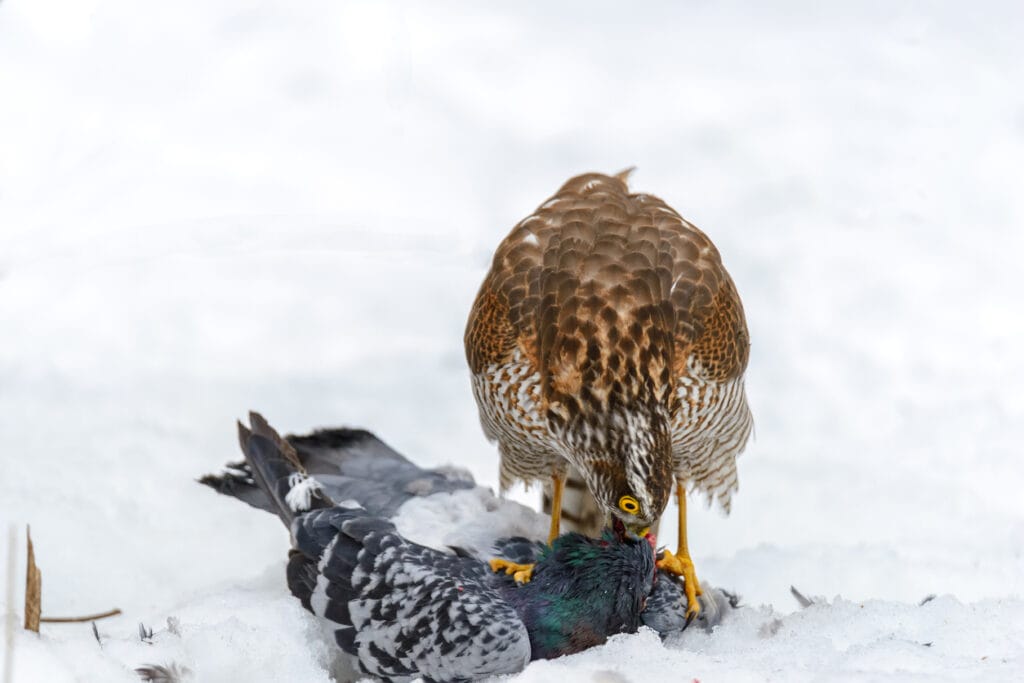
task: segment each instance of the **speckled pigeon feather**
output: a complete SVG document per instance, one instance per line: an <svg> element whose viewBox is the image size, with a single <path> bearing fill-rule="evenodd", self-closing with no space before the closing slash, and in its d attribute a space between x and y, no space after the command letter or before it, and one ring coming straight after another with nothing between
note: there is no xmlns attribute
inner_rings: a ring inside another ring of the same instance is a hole
<svg viewBox="0 0 1024 683"><path fill-rule="evenodd" d="M405 540L390 521L352 503L338 505L331 499L330 492L308 473L303 457L258 415L251 414L252 431L239 424L240 441L248 462L247 478L265 494L268 503L290 528L293 544L287 572L289 587L302 603L332 628L338 646L356 657L361 671L388 680L409 680L416 677L437 681L469 680L521 670L529 660L569 654L604 642L611 634L635 631L654 578L654 554L646 539L621 539L608 534L599 540L572 533L558 538L550 548L526 539L506 539L499 543L512 557L537 560L532 582L520 587L509 576L494 573L480 558L460 552L444 552ZM307 495L295 496L296 489L307 490Z"/></svg>
<svg viewBox="0 0 1024 683"><path fill-rule="evenodd" d="M324 493L334 501L355 501L370 515L392 519L404 503L414 500L426 503L434 495L438 507L450 505L449 494L474 488L471 476L454 468L424 469L414 464L369 432L357 429L324 429L307 436L287 435L284 440L294 447L296 457L305 470L323 484ZM681 631L686 625L685 613L687 602L679 580L664 572L658 572L658 579L641 616L643 623L665 636ZM524 564L536 562L547 545L539 540L520 537L502 537L508 530L495 526L491 541L480 548L447 547L454 554L479 561L497 557ZM229 465L220 475L208 475L199 480L220 492L240 499L255 507L274 512L268 498L254 481L250 465L243 461ZM705 608L697 624L709 628L717 624L727 611L729 596L708 586L701 601ZM304 568L296 560L288 570L307 577L311 593L316 581L316 566ZM494 497L490 492L476 487L476 493L485 499ZM328 528L324 545L330 541L334 532ZM540 516L523 507L521 514ZM545 528L547 523L541 520L537 528ZM300 583L289 576L289 585Z"/></svg>
<svg viewBox="0 0 1024 683"><path fill-rule="evenodd" d="M304 576L298 585L291 583L292 591L316 614L333 627L335 640L344 651L357 656L362 671L389 680L404 680L419 676L432 680L467 680L521 670L532 657L527 629L511 604L495 588L496 579L480 561L444 553L405 541L389 522L358 509L331 508L299 516L293 527L296 549L289 563L289 577Z"/></svg>

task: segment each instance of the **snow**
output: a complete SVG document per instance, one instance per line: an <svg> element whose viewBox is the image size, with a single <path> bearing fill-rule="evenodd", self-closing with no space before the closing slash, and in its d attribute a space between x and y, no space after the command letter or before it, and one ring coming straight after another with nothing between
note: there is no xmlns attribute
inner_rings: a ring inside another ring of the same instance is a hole
<svg viewBox="0 0 1024 683"><path fill-rule="evenodd" d="M286 535L278 520L216 495L192 481L238 455L232 421L256 407L284 432L340 424L364 426L422 465L458 464L495 486L496 454L479 429L460 343L467 311L499 238L575 172L636 167L632 187L661 196L715 239L743 297L753 342L748 384L757 436L739 462L740 488L729 519L691 504L691 546L700 578L740 593L746 606L709 636L693 631L664 646L648 631L571 658L533 664L516 680L679 680L1020 679L1024 676L1024 398L1022 275L1024 144L1022 5L1008 2L973 12L956 3L661 4L629 10L616 3L483 5L196 0L167 3L5 0L0 15L0 521L31 525L43 581L43 614L73 616L120 606L125 615L98 623L102 648L87 625L44 625L42 636L15 635L14 681L135 680L134 666L177 662L201 680L330 680L331 646L283 585ZM788 592L790 585L830 600L801 610ZM154 628L153 644L139 642L137 623ZM671 507L661 538L674 537Z"/></svg>
<svg viewBox="0 0 1024 683"><path fill-rule="evenodd" d="M940 598L922 607L881 601L855 603L839 600L830 605L820 605L782 618L767 609L744 609L712 634L688 631L679 642L662 645L654 631L645 630L636 636L617 636L601 649L575 658L535 663L520 678L524 681L583 680L618 682L630 680L665 680L669 671L678 672L680 680L713 680L756 681L771 679L791 681L820 680L925 680L947 679L1019 680L1019 642L1013 642L1000 624L1019 622L1021 602L1003 603L987 600L969 607L951 598Z"/></svg>
<svg viewBox="0 0 1024 683"><path fill-rule="evenodd" d="M399 533L423 545L445 551L456 546L478 557L486 557L496 538L522 537L544 540L548 537L550 517L536 514L529 508L510 500L498 500L498 505L488 489L476 488L423 498L413 498L402 504L393 520Z"/></svg>

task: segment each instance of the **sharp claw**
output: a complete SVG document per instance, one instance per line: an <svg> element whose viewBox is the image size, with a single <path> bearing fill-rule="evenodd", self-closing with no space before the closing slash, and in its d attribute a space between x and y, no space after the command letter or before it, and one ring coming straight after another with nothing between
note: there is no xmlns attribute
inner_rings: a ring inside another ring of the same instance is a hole
<svg viewBox="0 0 1024 683"><path fill-rule="evenodd" d="M682 629L684 632L688 628L695 619L698 613L695 611L688 611L687 614L685 623Z"/></svg>
<svg viewBox="0 0 1024 683"><path fill-rule="evenodd" d="M657 561L656 566L661 569L682 578L684 591L687 598L687 626L701 612L701 606L696 596L704 594L694 572L692 562L687 555L677 555L666 549L663 553L662 559Z"/></svg>
<svg viewBox="0 0 1024 683"><path fill-rule="evenodd" d="M496 558L489 561L489 565L492 571L496 573L503 570L506 575L512 575L517 584L527 583L532 579L533 564L526 565L514 563L498 558Z"/></svg>

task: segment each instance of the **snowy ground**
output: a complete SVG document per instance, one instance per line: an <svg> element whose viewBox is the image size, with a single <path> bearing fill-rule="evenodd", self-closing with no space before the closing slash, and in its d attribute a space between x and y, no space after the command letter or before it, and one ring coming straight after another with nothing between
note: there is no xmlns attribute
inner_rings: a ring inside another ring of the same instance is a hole
<svg viewBox="0 0 1024 683"><path fill-rule="evenodd" d="M4 0L0 16L0 521L31 525L44 580L44 613L55 616L122 608L125 616L100 622L101 648L87 625L46 625L40 638L19 632L14 642L14 681L132 681L134 665L178 662L206 681L328 681L332 651L283 584L286 537L278 522L192 483L237 453L232 420L257 407L284 431L336 424L364 425L422 464L460 463L484 483L496 482L496 455L479 430L460 344L465 317L494 246L508 229L575 172L638 166L633 186L662 196L715 239L744 297L753 343L748 385L757 437L740 462L741 488L730 519L693 505L691 541L700 578L741 593L747 607L710 636L695 632L663 647L651 632L621 638L583 655L529 666L520 681L945 679L1024 679L1024 355L1024 273L1017 262L1024 251L1024 61L1022 4L862 3L859 8L793 3L669 5L630 11L618 3L472 5L202 0L172 2ZM790 584L829 600L801 611L789 593ZM151 645L137 638L139 621L155 630Z"/></svg>

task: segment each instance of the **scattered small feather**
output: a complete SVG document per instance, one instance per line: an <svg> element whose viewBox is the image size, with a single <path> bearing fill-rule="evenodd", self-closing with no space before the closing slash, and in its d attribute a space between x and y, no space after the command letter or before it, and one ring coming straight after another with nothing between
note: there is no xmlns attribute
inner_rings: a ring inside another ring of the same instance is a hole
<svg viewBox="0 0 1024 683"><path fill-rule="evenodd" d="M808 598L804 595L797 589L791 585L790 590L791 593L800 605L802 609L814 604L814 601Z"/></svg>
<svg viewBox="0 0 1024 683"><path fill-rule="evenodd" d="M191 674L191 671L186 667L173 663L167 666L157 665L144 665L135 669L141 680L157 683L179 683Z"/></svg>

